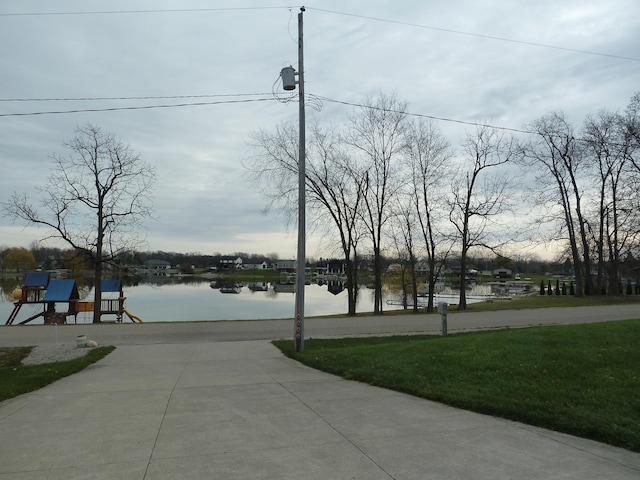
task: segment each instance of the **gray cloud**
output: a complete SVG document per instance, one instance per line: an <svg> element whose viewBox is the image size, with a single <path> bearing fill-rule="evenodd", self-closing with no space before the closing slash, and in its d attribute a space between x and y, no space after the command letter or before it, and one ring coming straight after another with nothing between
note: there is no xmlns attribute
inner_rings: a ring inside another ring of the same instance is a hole
<svg viewBox="0 0 640 480"><path fill-rule="evenodd" d="M550 111L561 108L579 125L587 113L603 108L622 109L640 84L639 62L444 31L436 28L637 58L640 45L640 5L634 0L515 3L511 1L387 2L310 1L305 14L305 69L307 93L358 103L375 93L396 91L399 98L409 101L410 112L467 121L485 120L516 129ZM86 15L0 16L0 41L3 63L2 99L202 95L270 92L282 67L297 62L297 7L287 8ZM74 127L90 121L123 140L157 168L158 182L155 194L155 221L148 222L147 238L150 249L225 253L234 251L277 252L284 257L295 256L295 236L276 215L262 216L262 202L241 166L250 154L247 144L249 131L272 127L285 120L297 121L297 105L266 102L0 118L1 201L15 190L30 193L46 180L51 153L64 151L62 143L74 137ZM221 100L208 99L18 102L0 102L0 114L135 106ZM3 4L0 13L87 11L91 7L79 0ZM26 245L40 234L13 226L8 219L0 218L0 245ZM175 2L132 3L117 1L101 7L111 10L177 9ZM319 120L342 122L351 108L325 102L321 111L308 113ZM464 135L464 125L440 123L453 145ZM322 251L315 236L310 241L310 254ZM179 8L211 7L211 3L192 2ZM229 7L255 7L252 2L232 2ZM402 22L392 23L367 19L362 16ZM342 15L313 8L356 14Z"/></svg>

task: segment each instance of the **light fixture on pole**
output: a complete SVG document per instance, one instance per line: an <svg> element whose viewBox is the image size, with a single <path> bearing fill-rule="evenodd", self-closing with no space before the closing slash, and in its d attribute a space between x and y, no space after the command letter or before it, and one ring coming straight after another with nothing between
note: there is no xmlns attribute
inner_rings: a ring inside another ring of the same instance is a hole
<svg viewBox="0 0 640 480"><path fill-rule="evenodd" d="M288 91L294 90L297 83L299 87L299 153L298 157L299 183L298 208L298 235L295 300L294 336L294 350L301 353L304 349L304 298L306 263L305 241L306 219L305 211L306 207L305 192L306 179L305 162L305 147L306 139L304 93L303 33L303 13L306 9L302 6L298 15L298 72L291 66L281 69L281 76L283 83L283 88ZM294 80L297 72L298 81Z"/></svg>

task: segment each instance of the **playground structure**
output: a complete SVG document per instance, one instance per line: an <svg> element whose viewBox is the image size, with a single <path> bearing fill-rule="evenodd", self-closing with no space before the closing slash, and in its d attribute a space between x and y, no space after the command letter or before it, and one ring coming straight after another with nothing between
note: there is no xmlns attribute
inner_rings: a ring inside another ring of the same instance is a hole
<svg viewBox="0 0 640 480"><path fill-rule="evenodd" d="M13 325L23 305L43 305L43 311L17 323L21 326L42 316L45 324L63 324L68 323L68 318L73 317L76 324L78 313L92 313L95 305L93 301L80 301L75 279L51 279L49 273L41 272L31 272L26 274L22 287L13 291L14 305L13 310L6 322L6 325ZM101 315L116 315L115 321L121 323L125 314L134 322L144 322L141 318L128 312L124 306L125 299L120 279L105 279L101 281L102 292L107 295L101 299L100 311ZM67 311L61 311L56 310L56 304L67 304ZM109 294L116 294L117 298L109 298Z"/></svg>

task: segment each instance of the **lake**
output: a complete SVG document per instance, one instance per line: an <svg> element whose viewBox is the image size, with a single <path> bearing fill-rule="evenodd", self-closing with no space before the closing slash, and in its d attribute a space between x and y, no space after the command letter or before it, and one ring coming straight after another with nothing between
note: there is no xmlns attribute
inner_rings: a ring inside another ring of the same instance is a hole
<svg viewBox="0 0 640 480"><path fill-rule="evenodd" d="M124 286L125 309L146 322L244 320L293 318L295 310L294 285L290 283L213 281L197 277L160 276L156 277L144 277L136 283ZM346 314L348 307L347 293L340 281L321 285L313 284L305 286L305 316ZM11 314L14 305L11 296L13 280L4 279L0 291L0 325L4 325ZM373 289L360 287L357 312L373 312ZM45 309L42 304L24 304L14 322L14 326ZM468 294L467 303L482 301L484 296L492 294L492 287L488 285L476 285ZM459 292L449 287L440 291L434 302L443 301L457 304ZM384 299L384 310L402 309L400 294L387 293ZM77 323L91 323L92 313L81 312L77 316ZM80 299L93 300L93 291L87 288L79 288ZM61 303L55 307L58 312L67 311L67 304ZM39 317L28 324L43 324L43 318ZM105 315L104 320L115 320L115 315ZM426 298L421 297L419 307L425 306ZM112 294L106 293L102 298L114 298ZM22 279L15 279L15 286L21 284ZM125 314L123 321L131 321ZM70 316L70 323L75 320Z"/></svg>
<svg viewBox="0 0 640 480"><path fill-rule="evenodd" d="M236 282L220 284L201 279L170 277L158 277L150 280L146 279L135 285L124 287L125 307L132 314L142 318L144 322L269 319L294 317L295 303L294 285L267 282L245 283ZM305 286L305 316L340 314L346 313L348 308L347 291L332 286L330 291L329 285L319 285L314 284ZM373 311L373 290L362 286L357 311ZM13 303L6 293L0 296L0 325L4 325L13 308ZM24 304L13 325L43 310L42 305ZM92 313L79 313L77 317L78 323L89 323L92 317ZM91 300L93 292L80 290L81 298ZM58 304L56 309L63 312L67 309L67 304ZM399 309L400 305L385 305L386 310ZM43 324L41 317L28 324ZM104 319L116 319L112 314ZM130 321L126 315L124 321Z"/></svg>

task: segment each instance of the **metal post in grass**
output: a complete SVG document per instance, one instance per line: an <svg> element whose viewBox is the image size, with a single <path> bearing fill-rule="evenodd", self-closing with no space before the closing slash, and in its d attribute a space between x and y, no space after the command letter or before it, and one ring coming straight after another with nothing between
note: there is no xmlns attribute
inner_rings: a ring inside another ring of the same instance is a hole
<svg viewBox="0 0 640 480"><path fill-rule="evenodd" d="M439 302L438 305L438 312L440 313L441 317L442 335L445 336L447 335L447 321L448 307L448 303L446 302Z"/></svg>

